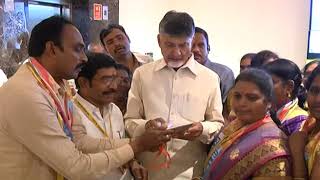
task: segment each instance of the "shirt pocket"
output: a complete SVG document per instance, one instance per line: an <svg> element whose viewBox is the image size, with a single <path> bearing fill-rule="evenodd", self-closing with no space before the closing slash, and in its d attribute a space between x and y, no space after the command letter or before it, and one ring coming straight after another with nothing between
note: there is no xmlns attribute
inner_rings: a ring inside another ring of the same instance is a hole
<svg viewBox="0 0 320 180"><path fill-rule="evenodd" d="M207 104L206 100L202 97L200 96L196 96L189 93L186 94L181 96L181 103L178 108L178 111L181 117L182 117L193 122L200 122L204 120L205 113Z"/></svg>

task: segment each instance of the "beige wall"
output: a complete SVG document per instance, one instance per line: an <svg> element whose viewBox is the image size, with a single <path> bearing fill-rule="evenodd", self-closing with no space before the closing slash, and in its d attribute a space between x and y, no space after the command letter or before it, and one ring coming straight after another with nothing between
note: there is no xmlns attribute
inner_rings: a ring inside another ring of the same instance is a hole
<svg viewBox="0 0 320 180"><path fill-rule="evenodd" d="M302 67L306 59L310 1L308 0L207 0L120 0L119 11L120 22L125 28L131 39L131 46L133 50L141 52L153 52L156 59L161 57L161 53L158 47L156 38L158 30L158 24L165 13L169 10L186 11L194 18L196 25L205 29L208 33L211 46L210 58L214 61L227 65L232 68L236 75L239 70L239 60L244 53L251 52L256 52L265 49L269 49L277 53L282 57L292 60Z"/></svg>

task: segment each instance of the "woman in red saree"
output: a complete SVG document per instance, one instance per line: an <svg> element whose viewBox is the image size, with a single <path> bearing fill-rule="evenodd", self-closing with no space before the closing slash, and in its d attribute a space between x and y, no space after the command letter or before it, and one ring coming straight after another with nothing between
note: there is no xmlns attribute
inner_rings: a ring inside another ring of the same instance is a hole
<svg viewBox="0 0 320 180"><path fill-rule="evenodd" d="M291 179L290 174L289 153L286 135L282 132L268 115L268 111L271 107L271 103L273 91L273 87L272 78L268 74L261 70L255 69L249 69L242 72L236 79L232 97L233 98L232 107L234 109L237 119L231 122L219 135L209 154L206 164L204 179L212 180L229 179L233 180L237 179L241 180L246 179L276 179Z"/></svg>
<svg viewBox="0 0 320 180"><path fill-rule="evenodd" d="M320 65L311 73L306 83L306 88L308 92L307 97L307 101L310 113L308 121L305 121L302 127L302 131L294 133L290 137L289 141L290 145L290 149L292 153L293 165L293 175L294 179L303 179L320 180Z"/></svg>

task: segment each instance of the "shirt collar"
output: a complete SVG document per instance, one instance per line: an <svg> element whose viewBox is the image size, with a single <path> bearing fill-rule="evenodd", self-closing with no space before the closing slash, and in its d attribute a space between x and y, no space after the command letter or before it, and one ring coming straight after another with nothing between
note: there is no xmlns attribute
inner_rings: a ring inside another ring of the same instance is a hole
<svg viewBox="0 0 320 180"><path fill-rule="evenodd" d="M157 71L159 71L167 66L167 65L164 59L163 58L159 60L156 65L154 70Z"/></svg>
<svg viewBox="0 0 320 180"><path fill-rule="evenodd" d="M198 75L198 73L197 62L194 60L194 56L192 55L188 60L186 64L183 65L180 69L188 68L194 75ZM162 58L155 67L155 71L159 71L164 68L167 67L168 67L164 59Z"/></svg>
<svg viewBox="0 0 320 180"><path fill-rule="evenodd" d="M76 96L76 98L86 109L87 110L92 113L94 113L92 112L96 113L100 115L98 116L102 118L100 111L100 109L85 99L77 93ZM109 103L109 104L104 106L103 109L104 107L103 111L104 109L103 113L103 117L104 117L110 112L108 111L112 111L113 107L113 106L117 106L113 103Z"/></svg>
<svg viewBox="0 0 320 180"><path fill-rule="evenodd" d="M92 113L93 112L99 112L100 114L99 108L94 105L82 97L77 93L76 95L76 99L90 112Z"/></svg>

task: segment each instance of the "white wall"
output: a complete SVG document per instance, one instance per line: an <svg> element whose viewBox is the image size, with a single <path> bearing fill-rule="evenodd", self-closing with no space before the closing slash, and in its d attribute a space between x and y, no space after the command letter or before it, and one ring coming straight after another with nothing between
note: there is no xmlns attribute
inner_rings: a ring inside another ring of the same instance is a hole
<svg viewBox="0 0 320 180"><path fill-rule="evenodd" d="M196 26L204 28L208 33L211 46L211 50L210 54L211 60L227 65L232 68L236 75L239 70L239 60L245 53L258 51L268 49L277 53L282 57L293 60L301 67L304 65L306 57L309 21L310 0L211 0L120 0L120 16L120 24L124 26L131 39L131 46L133 50L141 52L153 52L156 60L162 56L158 46L156 37L158 32L158 25L161 19L167 11L172 10L183 11L187 12L194 18Z"/></svg>

